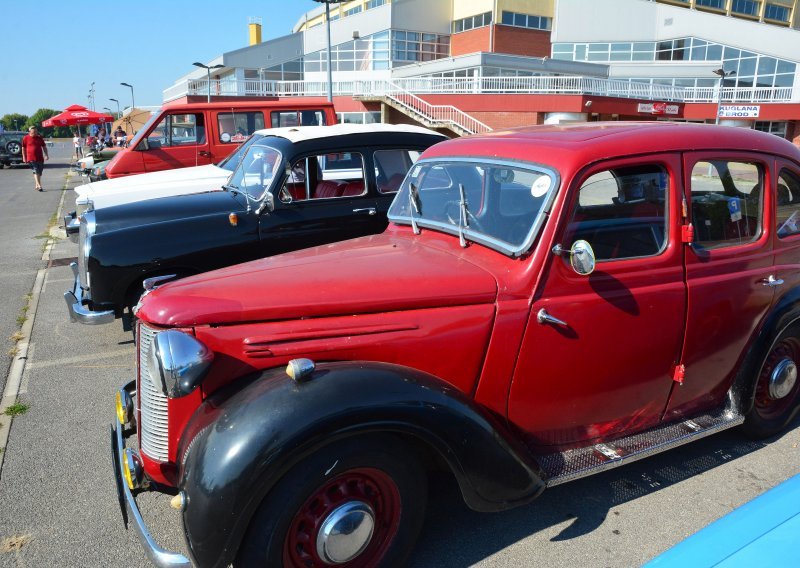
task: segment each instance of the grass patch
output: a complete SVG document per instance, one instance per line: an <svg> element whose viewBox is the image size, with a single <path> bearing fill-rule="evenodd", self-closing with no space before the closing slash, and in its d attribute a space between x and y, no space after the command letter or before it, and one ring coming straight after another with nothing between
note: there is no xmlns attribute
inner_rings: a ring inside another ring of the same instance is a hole
<svg viewBox="0 0 800 568"><path fill-rule="evenodd" d="M12 341L17 342L18 342L25 338L21 331L17 331L8 338Z"/></svg>
<svg viewBox="0 0 800 568"><path fill-rule="evenodd" d="M4 413L8 416L14 417L25 414L29 409L29 405L21 403L14 403L7 408Z"/></svg>
<svg viewBox="0 0 800 568"><path fill-rule="evenodd" d="M19 354L19 348L15 346L8 351L8 355L13 358Z"/></svg>

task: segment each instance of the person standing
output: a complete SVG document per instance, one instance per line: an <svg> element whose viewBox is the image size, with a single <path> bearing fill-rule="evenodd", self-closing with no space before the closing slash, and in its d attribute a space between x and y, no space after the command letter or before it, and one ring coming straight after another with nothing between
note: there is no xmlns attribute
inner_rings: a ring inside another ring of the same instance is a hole
<svg viewBox="0 0 800 568"><path fill-rule="evenodd" d="M44 165L44 161L49 159L49 157L45 141L42 136L38 134L36 126L31 126L27 135L22 138L22 156L23 162L31 163L35 184L35 190L42 192L41 178Z"/></svg>
<svg viewBox="0 0 800 568"><path fill-rule="evenodd" d="M73 139L74 152L75 160L77 160L83 157L82 140L78 132L79 131L75 131Z"/></svg>

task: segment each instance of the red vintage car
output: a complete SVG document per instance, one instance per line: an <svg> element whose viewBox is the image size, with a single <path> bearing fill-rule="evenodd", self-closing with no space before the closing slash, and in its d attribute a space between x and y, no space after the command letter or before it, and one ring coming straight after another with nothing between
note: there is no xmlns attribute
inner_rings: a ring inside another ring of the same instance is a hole
<svg viewBox="0 0 800 568"><path fill-rule="evenodd" d="M421 526L426 498L426 471L436 467L451 471L467 505L478 511L497 511L526 503L551 486L614 467L738 425L749 436L768 437L788 427L798 412L800 341L800 150L779 137L740 128L652 122L590 124L513 130L443 142L426 151L407 176L389 212L391 224L385 233L264 259L164 285L145 295L138 309L138 378L119 392L113 446L122 500L156 565L189 565L189 559L156 546L135 506L134 489L173 486L193 562L200 566L402 566ZM125 446L135 431L139 450Z"/></svg>

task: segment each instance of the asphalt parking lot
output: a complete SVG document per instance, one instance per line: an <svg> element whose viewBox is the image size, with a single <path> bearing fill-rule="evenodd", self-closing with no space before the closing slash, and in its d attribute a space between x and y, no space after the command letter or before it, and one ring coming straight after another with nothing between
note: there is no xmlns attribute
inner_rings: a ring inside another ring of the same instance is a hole
<svg viewBox="0 0 800 568"><path fill-rule="evenodd" d="M78 184L79 178L66 179L67 149L58 147L43 180L48 192L35 194L27 169L0 170L0 229L4 243L0 275L0 331L9 350L26 294L36 290L37 273L41 275L41 293L33 295L38 305L26 314L34 319L29 336L20 342L28 351L4 359L16 369L23 367L18 398L30 408L12 420L2 415L0 422L11 426L0 469L0 566L28 567L41 566L149 566L135 533L123 529L113 478L109 441L114 392L134 374L134 345L119 323L91 327L70 323L62 296L73 280L68 264L76 255L76 245L56 236L42 258L43 235L64 194L63 210L71 210L74 192L60 189ZM446 477L434 478L425 527L410 565L415 568L480 566L623 567L639 565L716 519L800 471L800 424L798 420L791 431L765 442L750 442L732 430L647 460L548 490L534 503L505 513L485 514L469 512ZM169 497L153 493L140 496L143 515L159 543L167 549L184 551L179 515L168 506ZM7 380L5 364L0 379L5 386Z"/></svg>

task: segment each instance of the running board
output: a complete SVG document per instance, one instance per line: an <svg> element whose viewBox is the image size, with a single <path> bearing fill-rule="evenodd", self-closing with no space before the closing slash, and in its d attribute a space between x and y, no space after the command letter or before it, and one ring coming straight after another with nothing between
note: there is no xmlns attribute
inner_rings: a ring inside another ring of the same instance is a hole
<svg viewBox="0 0 800 568"><path fill-rule="evenodd" d="M744 416L728 409L694 417L689 420L659 426L631 436L590 446L539 456L537 460L545 475L545 484L549 487L584 477L668 450L738 425L744 423Z"/></svg>

